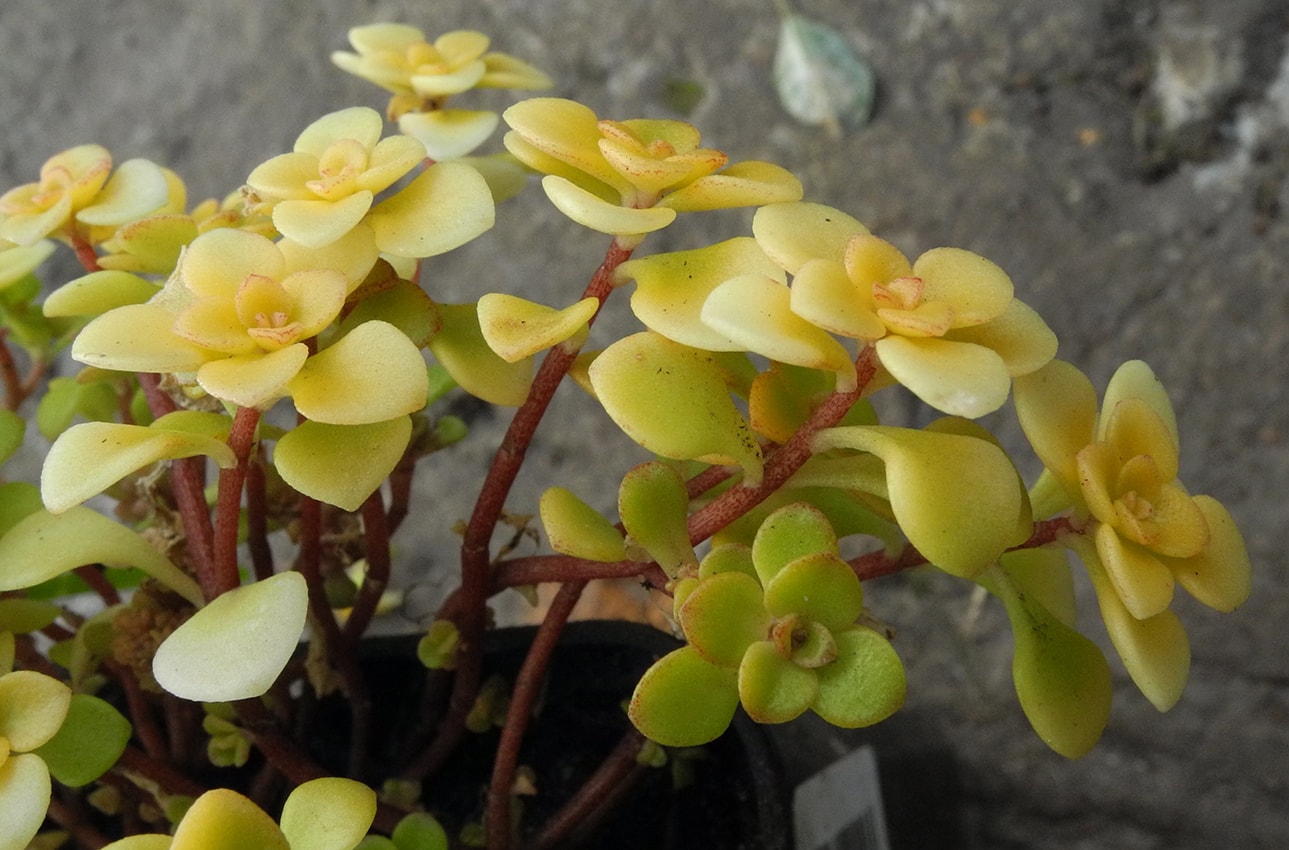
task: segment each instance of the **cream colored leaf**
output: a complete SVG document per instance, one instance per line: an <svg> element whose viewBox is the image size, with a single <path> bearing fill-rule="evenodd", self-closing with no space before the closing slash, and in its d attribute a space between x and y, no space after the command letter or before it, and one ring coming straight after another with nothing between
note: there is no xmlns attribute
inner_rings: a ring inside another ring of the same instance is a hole
<svg viewBox="0 0 1289 850"><path fill-rule="evenodd" d="M225 593L210 602L166 638L156 651L152 669L158 683L171 694L196 702L224 702L261 696L269 689L295 651L304 627L308 604L308 585L298 572L284 572Z"/></svg>

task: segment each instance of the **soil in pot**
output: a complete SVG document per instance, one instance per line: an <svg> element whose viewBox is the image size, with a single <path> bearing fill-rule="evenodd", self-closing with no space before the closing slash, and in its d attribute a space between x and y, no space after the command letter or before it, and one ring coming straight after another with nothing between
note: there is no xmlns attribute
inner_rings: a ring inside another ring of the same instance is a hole
<svg viewBox="0 0 1289 850"><path fill-rule="evenodd" d="M783 774L762 729L740 713L726 735L697 751L668 752L671 763L682 758L692 781L682 788L676 787L672 765L639 771L634 786L611 812L576 846L593 850L789 850L791 832ZM672 637L646 625L616 621L585 621L568 624L553 660L537 716L530 723L518 761L532 771L536 792L523 797L523 840L528 840L582 785L630 729L624 706L641 674L655 660L679 645ZM400 765L407 755L409 743L396 732L413 726L409 708L418 705L424 674L408 644L398 651L381 639L364 662L373 697L377 735L375 750L378 765ZM480 822L499 730L469 735L449 761L424 789L426 806L455 835L463 824ZM512 682L535 632L535 627L501 629L489 636L485 676L498 675ZM322 712L343 712L332 721L320 715L316 730L347 728L347 709L324 700ZM342 741L321 742L323 751L344 752Z"/></svg>

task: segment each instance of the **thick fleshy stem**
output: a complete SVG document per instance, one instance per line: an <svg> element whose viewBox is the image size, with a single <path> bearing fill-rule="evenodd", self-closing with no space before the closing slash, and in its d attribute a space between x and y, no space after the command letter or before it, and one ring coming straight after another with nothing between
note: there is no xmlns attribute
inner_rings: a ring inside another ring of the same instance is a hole
<svg viewBox="0 0 1289 850"><path fill-rule="evenodd" d="M862 395L864 390L877 373L876 353L870 345L861 350L856 360L858 382L855 390L834 393L817 406L789 440L773 451L766 460L762 481L756 487L734 486L689 516L688 527L691 542L696 544L709 538L718 531L739 518L779 489L811 456L810 443L817 431L837 425Z"/></svg>
<svg viewBox="0 0 1289 850"><path fill-rule="evenodd" d="M237 560L238 531L243 489L261 411L252 407L239 407L234 417L228 440L237 462L233 467L220 470L215 511L213 550L213 581L208 587L204 582L202 588L208 600L237 587L239 583Z"/></svg>
<svg viewBox="0 0 1289 850"><path fill-rule="evenodd" d="M511 846L511 823L510 814L511 792L518 763L519 749L535 704L541 692L545 673L563 628L586 586L585 580L562 584L541 623L515 680L495 759L487 799L485 822L488 850L508 850Z"/></svg>
<svg viewBox="0 0 1289 850"><path fill-rule="evenodd" d="M449 706L437 738L406 769L413 778L431 773L454 748L464 733L464 722L481 682L483 638L486 621L486 606L491 584L490 540L502 514L506 500L538 426L554 394L578 354L578 346L562 344L551 349L543 359L524 403L520 406L496 452L465 531L461 552L462 580L455 620L461 637L461 648ZM635 246L626 247L615 239L581 297L595 297L602 306L612 290L614 274L618 266L629 258Z"/></svg>

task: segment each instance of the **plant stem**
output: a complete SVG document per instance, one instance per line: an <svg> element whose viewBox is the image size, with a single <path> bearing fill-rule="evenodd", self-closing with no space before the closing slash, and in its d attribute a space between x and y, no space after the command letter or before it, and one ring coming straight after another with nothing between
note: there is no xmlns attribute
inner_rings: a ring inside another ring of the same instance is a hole
<svg viewBox="0 0 1289 850"><path fill-rule="evenodd" d="M228 440L237 462L233 467L220 470L215 511L211 585L202 587L208 601L238 586L237 544L243 487L261 411L251 407L239 407L234 417Z"/></svg>
<svg viewBox="0 0 1289 850"><path fill-rule="evenodd" d="M321 569L321 503L306 496L301 496L300 518L301 526L301 541L296 567L306 580L311 619L315 629L314 640L320 640L343 682L347 694L351 716L350 730L349 771L354 778L362 776L369 751L371 727L370 719L372 704L370 692L352 644L344 636L327 599Z"/></svg>
<svg viewBox="0 0 1289 850"><path fill-rule="evenodd" d="M592 776L547 822L529 846L527 850L549 850L562 845L571 834L597 814L609 810L617 799L631 788L636 778L647 769L636 760L646 739L634 728L630 728Z"/></svg>
<svg viewBox="0 0 1289 850"><path fill-rule="evenodd" d="M257 748L294 786L325 776L329 773L310 758L295 741L283 732L274 718L259 699L246 699L233 703L242 722L243 728L250 733Z"/></svg>
<svg viewBox="0 0 1289 850"><path fill-rule="evenodd" d="M859 352L856 362L858 383L854 391L833 393L813 410L810 416L787 441L772 452L766 460L762 482L756 487L736 486L726 491L702 508L690 515L688 522L690 541L695 544L705 540L746 513L781 487L811 456L810 442L818 431L836 425L860 398L867 385L874 377L877 369L876 354L870 345Z"/></svg>
<svg viewBox="0 0 1289 850"><path fill-rule="evenodd" d="M455 621L461 636L460 653L448 709L438 735L427 750L409 765L408 770L422 776L434 770L454 747L464 733L464 722L478 690L482 671L482 640L486 622L486 605L491 585L490 541L503 511L506 500L539 424L557 388L576 358L578 347L562 343L548 351L535 377L525 401L517 411L494 456L465 532L461 549L462 582ZM602 306L611 292L615 269L630 257L633 250L614 240L581 297L595 297Z"/></svg>
<svg viewBox="0 0 1289 850"><path fill-rule="evenodd" d="M655 588L663 589L668 580L664 572L654 562L624 561L609 563L591 561L568 555L535 555L504 560L497 563L492 574L491 593L495 594L507 588L553 582L586 581L594 579L642 578Z"/></svg>
<svg viewBox="0 0 1289 850"><path fill-rule="evenodd" d="M73 229L69 236L70 244L78 260L86 272L93 273L101 270L96 252L93 246L79 230Z"/></svg>
<svg viewBox="0 0 1289 850"><path fill-rule="evenodd" d="M205 459L200 457L171 460L171 487L182 523L187 544L186 548L195 576L207 600L213 598L207 589L215 586L213 546L213 526L204 493L204 479ZM154 419L176 410L175 402L160 388L159 375L140 372L137 377Z"/></svg>
<svg viewBox="0 0 1289 850"><path fill-rule="evenodd" d="M106 846L111 840L90 824L75 810L57 797L52 797L49 802L47 812L49 818L74 838L79 846L92 850Z"/></svg>
<svg viewBox="0 0 1289 850"><path fill-rule="evenodd" d="M17 411L26 397L13 354L8 344L8 328L0 328L0 379L5 389L5 408L13 413Z"/></svg>
<svg viewBox="0 0 1289 850"><path fill-rule="evenodd" d="M117 590L101 571L105 568L98 564L91 564L78 567L74 571L102 600L106 607L121 603L121 598Z"/></svg>
<svg viewBox="0 0 1289 850"><path fill-rule="evenodd" d="M562 584L536 634L515 680L505 721L501 733L488 792L485 820L488 850L509 850L511 843L511 820L510 815L511 791L518 762L519 749L535 704L541 692L545 673L563 628L586 586L585 580Z"/></svg>
<svg viewBox="0 0 1289 850"><path fill-rule="evenodd" d="M883 551L877 551L853 558L848 562L861 582L894 574L910 568L926 565L929 561L911 544L906 544L895 557ZM1037 522L1029 539L1020 545L1009 548L1007 552L1037 548L1057 542L1064 535L1078 533L1069 517L1063 516Z"/></svg>
<svg viewBox="0 0 1289 850"><path fill-rule="evenodd" d="M247 544L256 580L263 580L274 574L274 560L268 538L268 508L266 492L266 477L264 469L264 459L262 451L257 453L248 465L245 485L247 506Z"/></svg>
<svg viewBox="0 0 1289 850"><path fill-rule="evenodd" d="M367 567L363 581L344 627L344 636L352 645L356 643L368 626L388 583L391 569L390 540L387 518L381 493L378 488L365 501L360 509L363 521Z"/></svg>
<svg viewBox="0 0 1289 850"><path fill-rule="evenodd" d="M156 784L167 793L195 797L207 790L187 776L177 771L166 761L153 758L131 745L127 745L112 770L128 776L134 774Z"/></svg>
<svg viewBox="0 0 1289 850"><path fill-rule="evenodd" d="M143 746L149 757L168 762L172 759L173 754L167 740L154 716L151 705L145 697L135 675L131 669L105 659L104 666L113 673L126 698L126 703L134 733Z"/></svg>

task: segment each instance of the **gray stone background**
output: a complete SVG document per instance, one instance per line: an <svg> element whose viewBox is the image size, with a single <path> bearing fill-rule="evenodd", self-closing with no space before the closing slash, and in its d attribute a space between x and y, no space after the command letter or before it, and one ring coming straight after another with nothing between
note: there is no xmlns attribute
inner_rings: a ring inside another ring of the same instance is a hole
<svg viewBox="0 0 1289 850"><path fill-rule="evenodd" d="M307 122L351 103L383 107L382 92L335 69L328 60L350 26L380 20L405 20L433 33L471 26L552 74L558 95L578 97L606 117L673 116L668 86L697 82L705 94L687 117L733 158L770 158L801 175L809 199L839 205L912 254L943 243L979 251L1002 265L1062 338L1060 355L1081 365L1100 386L1123 359L1145 357L1168 385L1179 414L1185 481L1228 504L1244 531L1255 567L1253 598L1232 616L1178 600L1195 651L1190 686L1174 711L1158 715L1122 675L1112 720L1097 751L1075 763L1051 754L1029 731L1009 687L1010 638L999 606L977 606L961 584L918 574L870 586L870 606L900 630L895 642L910 670L909 706L874 736L891 767L891 794L914 818L946 824L943 846L1067 848L1289 847L1289 676L1285 485L1289 471L1289 9L1282 0L796 0L796 9L839 30L879 75L879 103L871 124L840 139L795 123L776 102L770 75L778 22L771 0L495 0L408 2L2 0L0 15L0 187L29 182L47 156L76 143L99 142L120 160L144 155L185 175L195 199L233 190L256 163L287 149ZM472 300L484 287L509 289L557 305L574 298L597 263L604 243L559 217L536 191L502 208L497 233L428 265L428 285L440 300ZM544 431L514 507L522 511L553 474L607 509L615 479L637 457L590 414ZM429 474L442 489L419 528L446 540L507 414L463 408L473 416L474 434L460 452L431 460ZM647 250L677 249L743 231L746 214L696 216L646 243ZM1013 439L1017 431L1005 414L990 421ZM575 390L559 397L578 407Z"/></svg>

